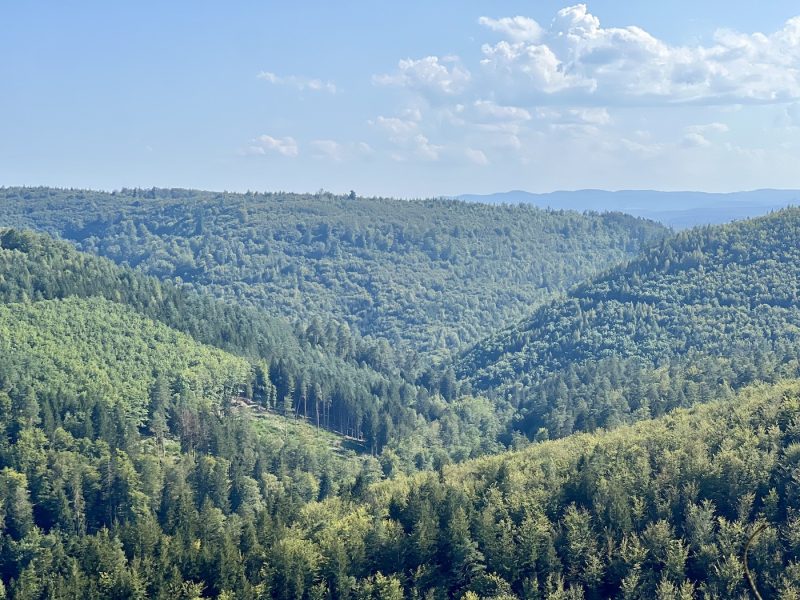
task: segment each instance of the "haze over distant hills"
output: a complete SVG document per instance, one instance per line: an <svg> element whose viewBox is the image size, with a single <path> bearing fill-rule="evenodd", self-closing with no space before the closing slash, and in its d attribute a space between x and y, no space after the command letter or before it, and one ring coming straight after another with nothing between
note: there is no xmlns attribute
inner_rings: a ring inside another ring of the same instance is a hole
<svg viewBox="0 0 800 600"><path fill-rule="evenodd" d="M713 193L690 191L629 190L613 191L593 189L558 191L547 193L534 193L518 190L484 195L474 194L464 194L457 197L461 200L494 204L531 204L542 208L565 209L584 211L617 211L658 221L673 228L679 229L708 224L718 224L762 215L800 202L800 190L765 189L727 193Z"/></svg>

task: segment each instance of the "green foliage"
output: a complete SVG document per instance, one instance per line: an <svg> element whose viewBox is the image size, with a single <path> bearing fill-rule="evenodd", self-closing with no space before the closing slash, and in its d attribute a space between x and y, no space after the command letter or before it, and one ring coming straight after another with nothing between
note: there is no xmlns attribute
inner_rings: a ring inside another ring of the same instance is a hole
<svg viewBox="0 0 800 600"><path fill-rule="evenodd" d="M250 378L250 365L244 360L206 346L201 346L190 337L148 320L122 305L99 299L71 299L28 303L0 305L0 372L6 385L18 389L30 388L34 394L44 394L56 390L61 394L76 396L82 394L102 398L110 411L114 405L122 405L124 416L139 428L147 421L151 390L159 373L169 374L171 388L185 401L193 403L212 400L217 406Z"/></svg>
<svg viewBox="0 0 800 600"><path fill-rule="evenodd" d="M746 567L766 598L795 598L800 588L800 381L752 385L757 380L776 381L797 371L800 210L789 210L752 222L685 233L586 283L441 368L405 360L405 350L414 347L424 364L507 321L581 274L633 252L661 230L620 216L575 215L505 207L283 195L217 195L176 190L126 191L119 194L11 189L0 209L2 219L55 231L85 248L174 281L164 282L39 235L13 229L0 231L0 598L445 599L747 598Z"/></svg>
<svg viewBox="0 0 800 600"><path fill-rule="evenodd" d="M184 282L220 297L301 321L308 337L331 349L338 343L326 328L341 326L391 343L363 349L364 358L380 370L380 362L393 362L390 348L437 354L456 349L526 315L531 305L603 268L630 257L651 240L663 236L666 230L654 223L619 214L602 215L547 211L526 206L492 206L443 200L405 201L328 195L264 194L219 194L190 190L124 190L114 193L36 188L7 188L0 191L0 225L41 229L75 242L80 249L99 254L158 277ZM353 350L339 346L338 351L346 355Z"/></svg>
<svg viewBox="0 0 800 600"><path fill-rule="evenodd" d="M789 209L755 220L682 233L646 251L642 257L574 288L568 295L536 310L531 317L477 344L457 361L457 374L471 381L473 389L486 391L517 408L524 417L519 426L531 437L541 428L560 436L662 414L668 410L728 395L731 390L758 380L768 381L796 373L800 350L800 244L800 209Z"/></svg>
<svg viewBox="0 0 800 600"><path fill-rule="evenodd" d="M126 306L144 316L191 335L195 340L244 356L254 363L253 378L243 378L241 392L265 407L281 409L295 417L300 416L320 426L362 439L365 419L374 412L385 425L381 446L417 425L417 414L412 408L418 393L417 388L397 375L377 372L354 359L347 360L300 339L285 321L267 316L261 311L229 305L115 265L107 260L75 251L70 245L28 232L5 230L0 236L0 302L13 303L68 298L103 298Z"/></svg>

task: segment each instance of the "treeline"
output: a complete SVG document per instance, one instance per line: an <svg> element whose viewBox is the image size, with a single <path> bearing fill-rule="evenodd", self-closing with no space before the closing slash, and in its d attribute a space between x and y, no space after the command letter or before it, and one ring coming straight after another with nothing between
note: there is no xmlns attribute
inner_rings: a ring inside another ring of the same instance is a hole
<svg viewBox="0 0 800 600"><path fill-rule="evenodd" d="M468 379L473 390L485 391L519 411L517 427L529 435L557 435L615 425L725 395L753 381L771 381L797 372L800 355L800 209L790 209L751 221L684 232L649 249L640 258L574 288L567 295L540 308L527 319L474 346L456 362L456 377Z"/></svg>
<svg viewBox="0 0 800 600"><path fill-rule="evenodd" d="M444 200L408 201L315 194L236 194L167 189L129 190L112 193L44 188L0 188L0 225L39 229L72 241L80 248L161 278L183 282L217 297L260 308L315 329L309 337L334 347L331 334L320 335L315 322L388 343L371 342L373 362L399 363L406 369L427 365L429 355L444 355L526 315L533 305L589 275L635 255L643 246L667 233L661 225L620 214L585 214L549 211L524 206L498 207Z"/></svg>

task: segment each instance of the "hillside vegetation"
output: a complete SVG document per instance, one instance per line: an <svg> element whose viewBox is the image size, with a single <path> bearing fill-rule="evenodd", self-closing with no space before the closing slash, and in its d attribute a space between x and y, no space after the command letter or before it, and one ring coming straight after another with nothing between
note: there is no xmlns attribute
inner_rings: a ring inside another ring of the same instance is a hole
<svg viewBox="0 0 800 600"><path fill-rule="evenodd" d="M211 401L218 406L251 380L251 366L245 360L197 343L191 338L140 316L129 308L105 300L69 298L65 300L50 300L31 303L0 305L0 357L5 384L34 393L50 391L74 397L83 394L102 399L112 413L115 405L122 405L119 413L134 426L143 426L148 420L151 391L158 378L169 374L169 385L189 401Z"/></svg>
<svg viewBox="0 0 800 600"><path fill-rule="evenodd" d="M311 327L310 338L319 339L332 321L357 333L387 340L378 353L381 360L392 362L394 351L441 354L456 349L524 316L532 305L590 275L632 255L667 232L661 225L620 214L584 214L547 211L530 207L497 207L446 200L410 201L338 197L328 194L220 194L190 190L124 190L114 194L41 188L8 188L0 190L0 225L39 229L75 242L77 247L161 278L182 281L219 298L263 309Z"/></svg>
<svg viewBox="0 0 800 600"><path fill-rule="evenodd" d="M798 486L800 467L800 382L750 388L731 401L713 403L610 432L576 435L516 452L383 482L368 461L360 468L293 444L291 438L260 438L246 413L210 411L199 405L167 399L168 425L161 435L130 428L92 427L94 410L76 410L68 395L37 395L34 403L2 392L0 463L0 590L14 598L347 598L385 600L409 598L563 599L596 598L718 599L746 597L745 559L766 598L794 598L800 592ZM756 533L747 557L744 547Z"/></svg>
<svg viewBox="0 0 800 600"><path fill-rule="evenodd" d="M800 209L791 209L745 223L694 230L650 245L635 258L593 276L543 304L531 303L528 316L447 360L448 345L421 347L417 366L403 356L415 337L398 337L394 355L388 343L340 321L327 300L306 314L289 303L272 311L249 293L265 287L231 279L232 296L207 283L149 276L148 253L135 268L75 249L73 243L100 251L103 230L132 257L136 240L158 247L171 236L165 262L206 238L228 248L220 230L179 236L186 194L206 213L224 222L231 214L212 207L249 198L286 207L296 220L303 206L383 206L379 201L318 197L212 196L151 191L152 199L126 192L122 218L114 222L112 196L98 195L92 218L77 196L72 243L17 229L0 229L0 600L81 599L472 600L724 600L750 597L747 568L763 598L800 598L800 308ZM3 208L20 220L46 218L49 196L57 214L69 215L62 192L39 191L25 211L18 197ZM385 269L390 251L370 247L369 268ZM160 238L152 215L174 216L173 233ZM273 251L284 253L305 243L294 238ZM255 237L236 256L258 255ZM442 203L436 211L464 212L460 204ZM566 216L584 225L596 217ZM458 287L447 302L462 303ZM545 219L565 215L531 211ZM514 283L496 281L512 294Z"/></svg>
<svg viewBox="0 0 800 600"><path fill-rule="evenodd" d="M400 378L381 374L356 362L324 351L298 338L286 322L255 310L226 304L118 266L107 260L78 252L68 244L51 240L46 236L6 229L0 236L0 302L23 302L74 297L85 298L103 298L123 305L144 316L186 333L196 340L243 356L253 363L254 373L239 383L246 383L246 393L264 405L293 415L302 405L309 417L308 406L325 403L325 420L319 423L336 430L360 433L364 415L378 413L387 420L387 427L417 422L412 407L417 390Z"/></svg>
<svg viewBox="0 0 800 600"><path fill-rule="evenodd" d="M745 544L757 530L747 561L764 598L795 598L800 592L800 516L797 511L800 458L800 383L791 380L770 386L749 387L732 402L719 402L609 432L575 435L560 441L541 443L525 451L489 457L415 478L382 483L372 488L364 508L345 506L336 521L321 516L339 507L331 502L307 507L305 526L292 534L317 546L325 564L325 547L320 545L329 532L360 519L363 531L349 538L352 573L371 574L362 586L394 579L411 597L502 598L561 598L721 599L750 597L744 570Z"/></svg>
<svg viewBox="0 0 800 600"><path fill-rule="evenodd" d="M532 436L541 429L557 436L659 414L676 407L709 400L755 380L768 380L796 372L800 347L800 209L788 209L756 220L684 232L645 251L643 256L575 287L564 297L539 308L530 317L477 344L456 362L456 375L470 380L473 389L490 391L520 409L520 427Z"/></svg>
<svg viewBox="0 0 800 600"><path fill-rule="evenodd" d="M394 368L377 373L363 357L371 353L370 346L359 345L352 337L334 337L330 348L307 340L281 319L272 317L257 309L228 304L117 265L108 260L76 251L70 244L29 232L10 229L0 232L0 303L24 303L67 298L102 299L118 304L148 320L152 320L187 334L200 343L219 348L246 359L252 366L249 376L242 380L238 392L260 407L283 416L354 438L368 453L379 454L387 445L393 449L386 471L429 466L448 457L462 459L503 448L497 441L504 419L486 399L466 397L454 398L455 382L438 383L433 393L401 377ZM439 396L439 386L450 390L450 403ZM109 319L120 308L108 305ZM60 361L54 345L52 361ZM148 379L148 372L130 376Z"/></svg>

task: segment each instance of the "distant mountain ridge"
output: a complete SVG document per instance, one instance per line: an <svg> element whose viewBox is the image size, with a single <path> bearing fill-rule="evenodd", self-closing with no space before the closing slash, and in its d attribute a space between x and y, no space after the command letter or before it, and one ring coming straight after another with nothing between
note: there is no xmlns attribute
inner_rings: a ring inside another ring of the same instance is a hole
<svg viewBox="0 0 800 600"><path fill-rule="evenodd" d="M673 228L682 229L698 225L719 224L741 219L756 217L800 202L800 190L766 189L726 193L716 193L689 191L626 190L614 191L594 189L583 189L571 191L557 191L546 193L535 193L519 190L482 195L476 194L464 194L456 197L460 200L493 204L529 204L543 208L585 211L612 212L621 212L658 221Z"/></svg>

